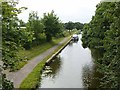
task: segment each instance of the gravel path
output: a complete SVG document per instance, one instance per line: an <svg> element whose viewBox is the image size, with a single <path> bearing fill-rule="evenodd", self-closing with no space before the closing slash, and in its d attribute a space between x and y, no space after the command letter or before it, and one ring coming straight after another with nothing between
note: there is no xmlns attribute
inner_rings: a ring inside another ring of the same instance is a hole
<svg viewBox="0 0 120 90"><path fill-rule="evenodd" d="M6 75L9 80L12 81L13 81L14 85L15 88L19 88L19 87L23 80L27 77L30 72L32 72L32 71L39 62L40 62L51 53L55 51L54 50L58 48L58 46L59 46L64 43L69 39L67 38L65 38L65 39L56 45L46 51L33 59L28 61L28 62L24 67L19 70L15 72L11 72Z"/></svg>

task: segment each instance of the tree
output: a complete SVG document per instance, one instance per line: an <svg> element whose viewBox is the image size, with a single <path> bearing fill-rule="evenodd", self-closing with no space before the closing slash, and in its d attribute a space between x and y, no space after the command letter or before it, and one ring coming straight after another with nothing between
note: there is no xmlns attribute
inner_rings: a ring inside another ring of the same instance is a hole
<svg viewBox="0 0 120 90"><path fill-rule="evenodd" d="M75 22L74 25L75 25L74 28L76 28L78 30L83 29L83 24L79 22Z"/></svg>
<svg viewBox="0 0 120 90"><path fill-rule="evenodd" d="M24 10L28 8L22 7L17 9L16 6L18 3L19 2L10 1L8 2L2 2L2 60L4 63L4 68L11 68L9 69L14 70L16 66L19 62L22 59L16 54L18 53L18 49L24 45L24 41L32 41L33 38L30 35L29 37L29 32L26 32L24 29L24 31L20 29L18 24L19 22L19 18L18 20L17 15L21 13Z"/></svg>
<svg viewBox="0 0 120 90"><path fill-rule="evenodd" d="M14 86L13 87L13 82L10 81L6 79L6 75L4 74L2 74L2 90L13 90Z"/></svg>
<svg viewBox="0 0 120 90"><path fill-rule="evenodd" d="M104 45L105 52L102 59L101 58L102 64L100 62L101 67L100 68L103 66L104 66L104 70L102 71L101 69L101 72L105 74L102 85L100 86L104 87L119 88L120 88L120 71L119 73L120 69L120 59L119 61L120 55L120 25L119 27L120 19L120 2L116 3L111 3L109 4L113 6L113 7L109 8L109 10L110 11L105 13L109 15L107 16L110 17L111 17L113 21L112 22L110 26L109 30L106 31L105 34L104 42L103 47ZM113 12L115 14L109 14L110 13L108 12Z"/></svg>
<svg viewBox="0 0 120 90"><path fill-rule="evenodd" d="M26 27L26 23L22 20L19 20L20 24L20 27Z"/></svg>
<svg viewBox="0 0 120 90"><path fill-rule="evenodd" d="M68 21L70 22L65 23L64 27L66 28L64 29L72 30L73 29L77 29L78 30L83 29L83 24L79 22L74 22Z"/></svg>
<svg viewBox="0 0 120 90"><path fill-rule="evenodd" d="M39 18L38 14L36 13L38 12L34 12L34 11L29 14L29 19L27 25L27 30L34 32L34 38L35 38L33 42L35 45L39 45L41 41L41 40L40 34L42 34L44 29L44 25L43 24Z"/></svg>
<svg viewBox="0 0 120 90"><path fill-rule="evenodd" d="M65 28L69 30L75 29L74 28L74 23L71 21L67 22L69 23L65 23Z"/></svg>
<svg viewBox="0 0 120 90"><path fill-rule="evenodd" d="M45 27L44 29L45 31L44 32L46 36L46 39L48 42L52 40L52 37L54 37L59 33L60 33L62 29L62 25L59 19L54 13L54 11L52 11L52 12L47 14L45 13L43 18L42 21Z"/></svg>

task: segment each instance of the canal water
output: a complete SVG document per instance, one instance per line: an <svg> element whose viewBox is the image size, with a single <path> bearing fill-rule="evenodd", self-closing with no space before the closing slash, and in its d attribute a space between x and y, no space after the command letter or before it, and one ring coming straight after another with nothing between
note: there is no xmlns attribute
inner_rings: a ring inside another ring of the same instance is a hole
<svg viewBox="0 0 120 90"><path fill-rule="evenodd" d="M43 69L42 74L39 88L89 88L96 88L98 84L98 80L96 79L97 75L95 68L95 64L93 62L94 60L92 56L91 55L91 50L87 48L85 50L82 46L82 42L81 39L82 35L79 35L79 41L77 42L72 42L68 45L63 50L51 63L49 66L45 66L44 71Z"/></svg>

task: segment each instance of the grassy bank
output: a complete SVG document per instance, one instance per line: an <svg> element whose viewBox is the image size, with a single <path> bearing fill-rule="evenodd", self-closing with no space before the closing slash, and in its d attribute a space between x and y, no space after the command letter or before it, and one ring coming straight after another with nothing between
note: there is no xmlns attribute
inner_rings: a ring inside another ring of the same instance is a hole
<svg viewBox="0 0 120 90"><path fill-rule="evenodd" d="M19 52L19 56L25 58L26 58L26 60L19 62L19 63L16 67L15 69L18 70L22 68L27 62L29 60L30 60L35 57L39 55L52 47L58 43L62 40L63 40L64 37L62 37L57 39L55 38L54 37L53 41L48 43L48 42L42 44L38 46L34 47L29 50L20 50Z"/></svg>
<svg viewBox="0 0 120 90"><path fill-rule="evenodd" d="M28 59L29 60L42 53L50 48L55 45L60 41L64 38L63 37L58 39L53 39L53 41L51 42L47 42L40 45L32 48L29 50L20 50L19 55L22 57L24 57Z"/></svg>
<svg viewBox="0 0 120 90"><path fill-rule="evenodd" d="M24 78L26 79L21 83L20 88L36 88L39 84L40 79L41 75L41 72L44 66L46 61L55 53L67 43L67 41L60 46L52 53L39 63L27 77L28 78ZM69 37L69 39L70 39L70 38Z"/></svg>

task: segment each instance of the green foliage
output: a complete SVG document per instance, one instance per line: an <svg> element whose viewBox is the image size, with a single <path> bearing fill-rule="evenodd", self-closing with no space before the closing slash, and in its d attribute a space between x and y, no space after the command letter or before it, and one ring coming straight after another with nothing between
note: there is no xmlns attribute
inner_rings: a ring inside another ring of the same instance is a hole
<svg viewBox="0 0 120 90"><path fill-rule="evenodd" d="M15 23L17 14L16 9L17 11L16 7L15 9L13 5L17 3L13 2L3 2L2 5L2 18L3 16L2 23L2 42L3 40L2 45L3 46L2 49L3 49L2 52L2 57L3 57L2 59L4 63L5 67L7 67L14 68L15 64L14 66L14 62L17 62L18 61L17 57L18 58L16 55L16 52L19 46L19 40L18 38L16 38L18 34L19 32L17 26L15 27L14 25L16 24L17 25L16 21ZM17 39L15 40L14 40L15 38Z"/></svg>
<svg viewBox="0 0 120 90"><path fill-rule="evenodd" d="M24 28L20 28L19 30L20 42L22 43L20 43L22 47L24 47L26 49L30 49L32 45L31 45L34 39L35 39L34 36L34 32L29 30L30 29Z"/></svg>
<svg viewBox="0 0 120 90"><path fill-rule="evenodd" d="M2 74L2 90L13 90L14 86L13 88L13 83L6 79L6 75L4 74Z"/></svg>
<svg viewBox="0 0 120 90"><path fill-rule="evenodd" d="M116 2L112 2L106 3L104 2L99 4L98 3L95 16L92 18L91 22L85 25L84 27L82 39L83 43L83 47L89 47L89 48L98 50L99 52L103 54L103 56L98 60L96 60L96 64L97 62L99 69L98 67L99 72L103 74L104 76L101 82L101 85L99 86L106 88L120 88L120 78L119 74L120 74L118 71L120 71L120 37L120 6L120 2L114 3Z"/></svg>
<svg viewBox="0 0 120 90"><path fill-rule="evenodd" d="M41 42L41 38L42 40L41 35L43 35L44 26L40 19L39 18L38 14L36 13L38 12L34 12L34 11L29 14L29 19L27 25L27 30L34 32L34 36L33 34L34 38L34 39L32 43L35 45L39 45ZM27 45L29 44L26 45L28 46L31 44Z"/></svg>
<svg viewBox="0 0 120 90"><path fill-rule="evenodd" d="M84 24L83 26L83 24L79 22L75 22L74 24L74 28L76 28L78 30L83 29Z"/></svg>
<svg viewBox="0 0 120 90"><path fill-rule="evenodd" d="M88 40L90 39L89 36L90 38L90 33L87 32L87 30L90 31L89 29L89 25L87 24L85 24L83 30L84 30L82 35L82 39L81 39L83 43L82 44L83 47L86 48L88 47L88 43L89 41ZM88 38L89 38L89 39L88 39Z"/></svg>
<svg viewBox="0 0 120 90"><path fill-rule="evenodd" d="M59 19L54 13L54 11L52 11L52 12L47 14L45 13L43 18L42 21L45 27L44 30L45 36L46 34L46 39L48 42L52 40L52 37L54 37L59 33L61 33L63 28L61 23Z"/></svg>
<svg viewBox="0 0 120 90"><path fill-rule="evenodd" d="M64 24L65 29L69 30L76 29L78 30L83 29L83 24L79 22L76 22L74 23L70 21Z"/></svg>
<svg viewBox="0 0 120 90"><path fill-rule="evenodd" d="M26 25L26 23L24 21L20 20L19 21L20 25L18 26L23 27L27 26Z"/></svg>
<svg viewBox="0 0 120 90"><path fill-rule="evenodd" d="M69 21L68 23L65 23L65 28L69 30L70 30L74 29L74 25L73 22Z"/></svg>
<svg viewBox="0 0 120 90"><path fill-rule="evenodd" d="M23 46L25 42L31 42L33 38L32 39L32 34L29 32L28 32L25 30L20 29L19 24L18 26L19 20L17 17L18 14L22 12L23 9L27 9L24 7L17 9L16 6L18 3L19 2L10 1L8 2L2 2L2 47L3 45L2 50L2 60L4 63L4 68L11 68L9 69L14 70L18 63L21 59L17 54L17 53L19 49L19 48Z"/></svg>

